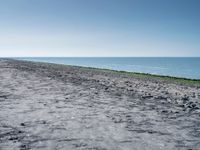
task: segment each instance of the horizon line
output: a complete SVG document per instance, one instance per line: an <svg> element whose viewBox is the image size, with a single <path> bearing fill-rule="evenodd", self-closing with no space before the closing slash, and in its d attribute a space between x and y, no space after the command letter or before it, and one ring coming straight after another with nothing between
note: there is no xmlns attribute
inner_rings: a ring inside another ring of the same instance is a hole
<svg viewBox="0 0 200 150"><path fill-rule="evenodd" d="M199 58L200 56L0 56L0 58L29 58L27 57L32 58Z"/></svg>

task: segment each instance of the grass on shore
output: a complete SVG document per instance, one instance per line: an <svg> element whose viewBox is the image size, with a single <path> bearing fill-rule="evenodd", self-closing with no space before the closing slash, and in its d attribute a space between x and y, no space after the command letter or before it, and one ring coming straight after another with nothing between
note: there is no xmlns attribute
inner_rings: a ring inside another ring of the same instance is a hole
<svg viewBox="0 0 200 150"><path fill-rule="evenodd" d="M87 68L92 69L106 71L119 74L123 75L127 75L131 77L134 77L144 79L151 79L164 81L172 83L175 83L183 85L197 86L200 87L200 79L193 79L177 77L170 76L158 75L146 73L131 72L125 71L120 71L108 69L104 69L94 68L87 67Z"/></svg>
<svg viewBox="0 0 200 150"><path fill-rule="evenodd" d="M108 69L95 68L91 67L74 66L73 65L59 64L43 62L37 62L29 61L29 62L41 64L51 65L56 66L56 65L61 67L76 67L84 69L94 70L99 71L103 71L118 74L124 75L137 78L145 79L149 80L148 79L158 80L170 83L175 83L183 85L195 86L200 87L200 79L193 79L177 77L170 76L158 75L146 73L129 72L127 71L120 71Z"/></svg>
<svg viewBox="0 0 200 150"><path fill-rule="evenodd" d="M128 72L124 71L119 71L119 73L120 73L136 77L145 78L151 78L155 79L162 80L169 82L175 82L175 83L187 85L200 86L200 80L196 79L181 78L177 77L160 75L156 75L152 74L144 73Z"/></svg>

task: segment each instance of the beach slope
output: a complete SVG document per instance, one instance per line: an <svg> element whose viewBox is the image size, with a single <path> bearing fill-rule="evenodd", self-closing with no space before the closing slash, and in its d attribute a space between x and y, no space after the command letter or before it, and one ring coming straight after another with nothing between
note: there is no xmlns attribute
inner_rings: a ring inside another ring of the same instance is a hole
<svg viewBox="0 0 200 150"><path fill-rule="evenodd" d="M6 150L47 149L58 150L75 149L80 150L84 149L109 150L144 150L199 149L200 145L200 86L175 83L173 80L167 81L160 78L133 76L123 73L105 70L52 64L13 60L9 59L0 59L0 149Z"/></svg>

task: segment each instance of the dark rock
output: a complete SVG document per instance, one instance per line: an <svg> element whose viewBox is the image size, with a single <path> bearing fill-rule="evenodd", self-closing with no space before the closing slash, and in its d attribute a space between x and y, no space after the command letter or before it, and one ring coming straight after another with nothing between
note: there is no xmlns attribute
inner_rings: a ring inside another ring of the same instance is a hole
<svg viewBox="0 0 200 150"><path fill-rule="evenodd" d="M7 99L8 97L8 95L0 95L0 99L1 98Z"/></svg>
<svg viewBox="0 0 200 150"><path fill-rule="evenodd" d="M22 133L22 131L18 131L18 133Z"/></svg>
<svg viewBox="0 0 200 150"><path fill-rule="evenodd" d="M167 100L167 97L161 96L156 96L155 99L160 99Z"/></svg>
<svg viewBox="0 0 200 150"><path fill-rule="evenodd" d="M105 86L105 90L108 90L110 88L106 87Z"/></svg>
<svg viewBox="0 0 200 150"><path fill-rule="evenodd" d="M189 96L185 95L183 96L185 97L182 97L183 102L184 101L188 101L189 100Z"/></svg>
<svg viewBox="0 0 200 150"><path fill-rule="evenodd" d="M194 103L192 103L191 106L192 108L196 108L194 107L198 106Z"/></svg>
<svg viewBox="0 0 200 150"><path fill-rule="evenodd" d="M24 126L25 126L25 123L22 123L19 125Z"/></svg>
<svg viewBox="0 0 200 150"><path fill-rule="evenodd" d="M153 96L149 95L143 95L142 98L145 99L153 98Z"/></svg>
<svg viewBox="0 0 200 150"><path fill-rule="evenodd" d="M178 106L184 108L186 106L182 104Z"/></svg>
<svg viewBox="0 0 200 150"><path fill-rule="evenodd" d="M28 147L24 144L20 146L21 150L24 150Z"/></svg>
<svg viewBox="0 0 200 150"><path fill-rule="evenodd" d="M163 110L160 112L164 113L168 113L168 110Z"/></svg>
<svg viewBox="0 0 200 150"><path fill-rule="evenodd" d="M12 137L8 139L12 141L14 140L18 140L18 137Z"/></svg>

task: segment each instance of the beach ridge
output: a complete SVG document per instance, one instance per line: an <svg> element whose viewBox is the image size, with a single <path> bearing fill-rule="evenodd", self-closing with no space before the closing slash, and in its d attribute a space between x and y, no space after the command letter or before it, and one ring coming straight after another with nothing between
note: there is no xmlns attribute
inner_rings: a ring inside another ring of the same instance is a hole
<svg viewBox="0 0 200 150"><path fill-rule="evenodd" d="M9 59L0 59L0 116L1 120L0 127L0 148L7 149L37 149L41 148L46 149L84 149L167 149L193 148L194 149L199 147L200 123L200 91L199 80L194 80L135 73L124 72L102 69L98 69L55 64L24 61Z"/></svg>

